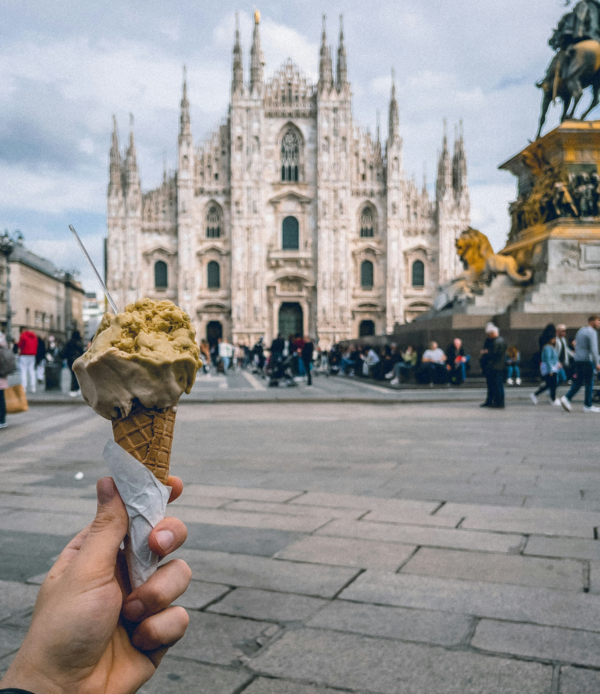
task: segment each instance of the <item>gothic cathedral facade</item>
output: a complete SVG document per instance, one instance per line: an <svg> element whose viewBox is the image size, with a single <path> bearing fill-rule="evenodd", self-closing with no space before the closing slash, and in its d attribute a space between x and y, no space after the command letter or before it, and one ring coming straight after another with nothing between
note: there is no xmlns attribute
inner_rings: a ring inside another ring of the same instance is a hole
<svg viewBox="0 0 600 694"><path fill-rule="evenodd" d="M318 84L312 84L290 60L270 79L264 80L264 60L260 42L259 15L255 14L249 80L245 80L239 27L235 36L230 108L226 122L198 148L194 148L185 75L181 105L177 171L154 190L142 193L132 131L125 154L121 155L115 120L111 146L108 202L107 278L110 291L122 307L141 296L173 300L191 316L200 338L214 340L221 336L251 346L261 335L269 342L277 333L310 335L326 347L338 340L392 332L394 325L409 321L431 308L438 286L448 281L461 271L454 240L469 223L470 209L462 131L456 136L451 157L445 132L439 156L435 200L430 199L425 183L421 187L404 175L397 99L392 76L387 140L383 143L353 123L344 36L341 25L335 74L324 25L320 52Z"/></svg>

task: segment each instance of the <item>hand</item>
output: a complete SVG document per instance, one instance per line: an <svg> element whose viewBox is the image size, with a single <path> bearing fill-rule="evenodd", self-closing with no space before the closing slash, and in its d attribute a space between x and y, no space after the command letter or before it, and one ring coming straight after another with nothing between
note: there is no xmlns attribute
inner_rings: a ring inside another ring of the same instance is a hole
<svg viewBox="0 0 600 694"><path fill-rule="evenodd" d="M133 694L151 677L169 647L184 635L189 619L182 607L169 607L170 603L184 593L190 581L191 571L183 560L174 560L164 565L143 585L131 593L124 554L119 548L126 534L128 523L126 510L112 479L107 477L99 480L97 486L98 506L95 520L73 539L62 552L43 583L35 606L32 623L24 642L0 685L30 690L38 694ZM165 518L151 532L148 545L161 558L183 545L187 535L186 525L174 518ZM181 480L171 476L168 481L172 488L171 501L180 496L183 486Z"/></svg>

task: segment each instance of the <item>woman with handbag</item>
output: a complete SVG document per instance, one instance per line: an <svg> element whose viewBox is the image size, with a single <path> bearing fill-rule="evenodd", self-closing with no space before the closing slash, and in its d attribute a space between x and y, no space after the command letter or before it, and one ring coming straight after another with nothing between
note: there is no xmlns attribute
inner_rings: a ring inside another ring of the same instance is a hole
<svg viewBox="0 0 600 694"><path fill-rule="evenodd" d="M558 354L556 350L556 336L549 336L547 341L542 350L541 357L540 371L545 384L543 385L530 395L532 402L537 405L539 395L549 389L550 399L551 403L556 406L561 406L560 400L556 399L556 391L558 383L558 372L562 369L562 365L558 359Z"/></svg>
<svg viewBox="0 0 600 694"><path fill-rule="evenodd" d="M0 331L0 429L7 427L6 418L6 409L5 391L8 387L8 382L7 377L15 371L16 363L15 356L8 346L6 338Z"/></svg>

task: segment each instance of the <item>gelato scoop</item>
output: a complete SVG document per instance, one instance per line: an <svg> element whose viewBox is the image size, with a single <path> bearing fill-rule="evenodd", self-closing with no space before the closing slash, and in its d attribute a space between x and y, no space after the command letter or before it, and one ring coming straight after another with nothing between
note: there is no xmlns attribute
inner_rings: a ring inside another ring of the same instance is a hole
<svg viewBox="0 0 600 694"><path fill-rule="evenodd" d="M201 365L195 334L188 315L170 301L159 301L143 298L127 306L125 311L116 315L105 314L88 351L75 361L73 365L84 399L98 414L107 419L116 420L128 417L133 409L141 407L153 410L165 410L175 406L184 392L189 393L195 381L197 371Z"/></svg>

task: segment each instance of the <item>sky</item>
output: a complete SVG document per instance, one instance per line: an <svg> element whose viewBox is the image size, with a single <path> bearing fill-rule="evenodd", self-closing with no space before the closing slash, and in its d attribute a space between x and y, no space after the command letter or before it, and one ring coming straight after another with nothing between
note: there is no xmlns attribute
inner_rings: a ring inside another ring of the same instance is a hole
<svg viewBox="0 0 600 694"><path fill-rule="evenodd" d="M523 148L536 133L541 94L534 83L542 77L553 54L546 41L565 9L563 0L504 0L497 2L474 0L342 0L266 0L259 5L229 0L128 0L124 2L101 0L2 0L3 18L0 33L0 230L22 230L27 246L65 270L78 271L86 289L94 291L98 288L69 232L67 224L74 224L98 266L102 266L102 246L106 231L106 195L112 114L117 116L122 146L126 143L130 113L134 114L134 129L143 190L159 185L164 167L175 169L183 63L187 65L192 130L197 145L226 118L230 85L235 12L239 13L247 79L253 10L261 10L261 36L267 80L288 57L316 82L323 12L327 14L328 41L336 52L340 13L343 17L355 123L374 132L379 110L382 134L386 132L391 68L395 68L405 172L421 180L425 168L432 191L445 118L451 140L456 122L463 119L472 209L472 225L488 235L496 251L504 246L509 224L506 205L516 196L513 176L496 168ZM559 105L550 111L545 131L558 124Z"/></svg>

